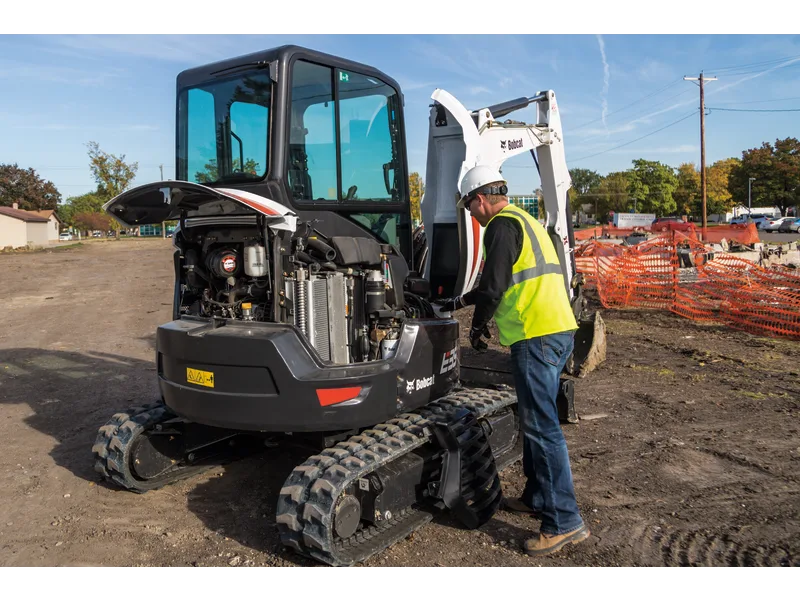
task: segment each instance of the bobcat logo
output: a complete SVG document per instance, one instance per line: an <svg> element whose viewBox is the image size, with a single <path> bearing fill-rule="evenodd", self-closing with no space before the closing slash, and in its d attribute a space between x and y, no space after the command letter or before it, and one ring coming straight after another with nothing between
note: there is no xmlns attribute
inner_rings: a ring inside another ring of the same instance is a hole
<svg viewBox="0 0 800 600"><path fill-rule="evenodd" d="M415 380L413 379L411 380L406 381L406 392L407 394L411 393L415 391Z"/></svg>
<svg viewBox="0 0 800 600"><path fill-rule="evenodd" d="M506 142L505 140L501 140L500 143L501 150L504 150L504 152L507 148Z"/></svg>

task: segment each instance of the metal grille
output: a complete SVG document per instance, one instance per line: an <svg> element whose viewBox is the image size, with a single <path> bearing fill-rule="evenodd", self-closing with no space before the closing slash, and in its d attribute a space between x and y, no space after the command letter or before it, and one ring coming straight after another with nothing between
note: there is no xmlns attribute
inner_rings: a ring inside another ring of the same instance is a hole
<svg viewBox="0 0 800 600"><path fill-rule="evenodd" d="M346 299L346 291L344 275L337 273L328 279L328 312L330 324L330 346L331 360L337 364L348 364L347 334L347 322L345 309Z"/></svg>
<svg viewBox="0 0 800 600"><path fill-rule="evenodd" d="M330 360L330 341L328 312L327 289L326 281L323 279L316 279L309 282L309 327L310 341L316 349L323 360Z"/></svg>

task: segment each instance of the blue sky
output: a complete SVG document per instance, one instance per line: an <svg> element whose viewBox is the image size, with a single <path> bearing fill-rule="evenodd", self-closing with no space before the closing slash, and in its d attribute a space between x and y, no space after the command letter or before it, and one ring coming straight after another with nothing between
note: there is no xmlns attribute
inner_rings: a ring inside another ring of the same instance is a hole
<svg viewBox="0 0 800 600"><path fill-rule="evenodd" d="M738 112L713 109L777 110L800 109L800 36L794 35L514 35L492 36L430 35L245 35L149 36L0 35L0 163L16 163L54 182L64 198L93 190L85 144L95 140L103 150L140 163L135 185L160 180L160 164L166 179L174 177L175 78L182 69L291 42L375 66L396 79L404 90L410 170L424 173L430 93L439 86L473 109L547 89L555 90L561 111L568 165L606 172L628 169L635 158L655 159L673 166L700 160L698 87L682 76L717 76L719 80L706 83L706 105L712 109L706 120L706 155L707 165L777 138L800 137L800 112ZM530 158L516 157L503 168L512 194L530 193L539 183ZM529 122L536 120L533 108L510 115ZM614 148L663 128L655 134L615 150Z"/></svg>

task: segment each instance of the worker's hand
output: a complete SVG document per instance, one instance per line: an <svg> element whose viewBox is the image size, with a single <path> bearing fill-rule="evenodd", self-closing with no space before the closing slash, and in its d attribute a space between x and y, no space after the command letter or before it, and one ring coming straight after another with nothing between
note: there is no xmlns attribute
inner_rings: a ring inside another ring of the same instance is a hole
<svg viewBox="0 0 800 600"><path fill-rule="evenodd" d="M441 305L442 311L447 312L453 312L466 306L461 296L456 296L458 297L440 299L433 301L437 304Z"/></svg>
<svg viewBox="0 0 800 600"><path fill-rule="evenodd" d="M469 338L472 348L478 351L484 351L488 349L488 345L480 337L492 338L488 328L489 327L485 325L479 328L473 327L470 329Z"/></svg>

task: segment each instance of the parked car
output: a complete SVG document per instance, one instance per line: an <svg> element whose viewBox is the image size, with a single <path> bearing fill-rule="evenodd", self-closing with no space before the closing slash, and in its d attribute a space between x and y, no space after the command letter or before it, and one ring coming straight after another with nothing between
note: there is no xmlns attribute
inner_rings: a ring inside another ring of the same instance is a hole
<svg viewBox="0 0 800 600"><path fill-rule="evenodd" d="M71 233L66 232L62 232L59 237L59 241L72 241L73 237Z"/></svg>
<svg viewBox="0 0 800 600"><path fill-rule="evenodd" d="M783 222L788 220L793 221L797 218L795 217L778 217L776 218L768 219L761 228L765 231L778 231L779 227Z"/></svg>
<svg viewBox="0 0 800 600"><path fill-rule="evenodd" d="M99 231L94 231L92 235L93 237L97 238L102 237L102 233Z"/></svg>
<svg viewBox="0 0 800 600"><path fill-rule="evenodd" d="M757 229L761 229L765 223L772 218L771 214L770 216L762 214L743 214L745 215L740 215L731 219L730 224L746 224L749 222L753 222Z"/></svg>
<svg viewBox="0 0 800 600"><path fill-rule="evenodd" d="M690 231L692 228L692 224L683 220L681 217L662 217L654 219L651 225L651 231L658 232L656 231L664 232L672 230L677 231Z"/></svg>
<svg viewBox="0 0 800 600"><path fill-rule="evenodd" d="M791 217L785 219L780 225L777 232L785 233L800 232L800 218Z"/></svg>

